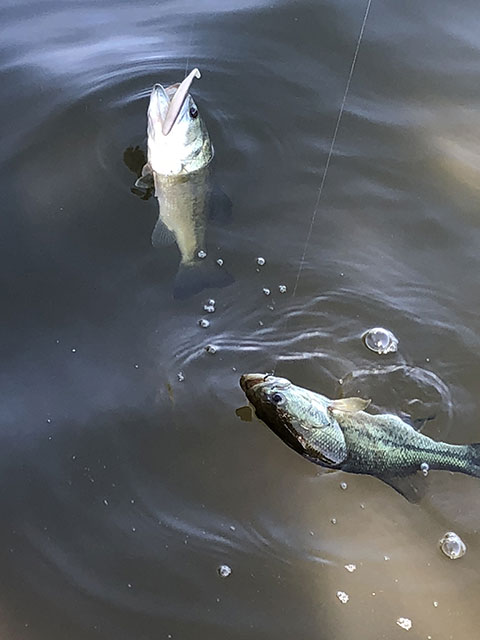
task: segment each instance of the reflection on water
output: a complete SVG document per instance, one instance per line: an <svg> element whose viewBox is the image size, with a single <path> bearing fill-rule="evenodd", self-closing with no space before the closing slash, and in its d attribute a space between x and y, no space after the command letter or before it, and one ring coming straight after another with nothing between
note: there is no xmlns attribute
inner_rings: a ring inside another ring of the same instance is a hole
<svg viewBox="0 0 480 640"><path fill-rule="evenodd" d="M477 478L429 472L431 492L417 508L373 478L327 473L295 455L257 421L241 422L234 411L244 400L237 380L244 371L271 371L335 398L347 387L372 398L377 408L425 420L424 434L454 442L480 441L478 430L479 322L479 232L474 137L478 64L477 4L469 0L454 8L445 0L411 4L374 0L296 296L292 292L364 9L359 3L170 2L38 3L2 2L2 174L2 418L1 631L2 638L138 638L403 638L475 639L480 621L477 604L480 558ZM209 244L236 281L229 287L176 303L170 294L179 259L175 249L154 250L149 243L157 208L130 194L132 175L122 161L126 147L145 147L145 102L154 82L174 83L195 65L204 72L197 98L215 147L217 178L235 205L230 225L212 225ZM387 326L399 340L399 351L381 356L365 349L361 337L370 326ZM437 541L451 529L467 544L467 555L453 563L441 553ZM413 622L408 633L396 624L401 617ZM217 573L222 564L233 570L226 580ZM203 308L214 297L214 314Z"/></svg>

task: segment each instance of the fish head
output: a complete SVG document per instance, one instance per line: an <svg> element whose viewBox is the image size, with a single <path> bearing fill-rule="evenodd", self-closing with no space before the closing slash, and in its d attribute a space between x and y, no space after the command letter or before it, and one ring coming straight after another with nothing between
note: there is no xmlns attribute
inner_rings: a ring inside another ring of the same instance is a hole
<svg viewBox="0 0 480 640"><path fill-rule="evenodd" d="M182 83L165 87L160 84L155 84L152 90L147 114L148 154L148 161L153 172L169 176L184 175L203 168L210 162L213 156L213 151L208 132L195 103L189 92L190 85L195 77L200 77L199 69L194 69L185 79Z"/></svg>
<svg viewBox="0 0 480 640"><path fill-rule="evenodd" d="M346 456L346 449L344 437L336 420L328 408L331 400L321 395L295 385L287 379L263 374L252 373L241 376L240 385L254 409L257 416L287 444L302 455L323 464L333 465L342 462Z"/></svg>

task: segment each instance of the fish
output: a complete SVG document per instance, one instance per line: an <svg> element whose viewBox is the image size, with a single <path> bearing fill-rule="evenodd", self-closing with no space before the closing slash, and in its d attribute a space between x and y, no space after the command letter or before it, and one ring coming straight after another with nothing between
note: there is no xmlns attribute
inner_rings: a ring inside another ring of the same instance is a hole
<svg viewBox="0 0 480 640"><path fill-rule="evenodd" d="M240 385L257 416L291 448L308 460L324 467L349 473L371 475L388 484L411 502L419 502L425 493L426 477L430 470L445 470L480 477L480 443L464 444L453 444L437 441L417 431L398 416L393 414L372 414L365 411L371 401L356 397L333 399L294 384L288 379L260 373L249 373L241 376Z"/></svg>
<svg viewBox="0 0 480 640"><path fill-rule="evenodd" d="M208 214L212 209L211 167L214 151L209 134L195 102L189 92L193 80L202 76L196 67L182 82L165 87L157 82L151 91L147 115L147 160L135 185L136 193L145 197L152 188L159 204L159 216L152 234L152 245L157 248L176 243L182 256L174 285L174 297L181 299L189 297L209 287L223 287L233 282L232 276L221 266L208 256L205 238ZM219 209L223 209L227 215L232 203L222 191L216 190L215 195L215 213L219 218Z"/></svg>

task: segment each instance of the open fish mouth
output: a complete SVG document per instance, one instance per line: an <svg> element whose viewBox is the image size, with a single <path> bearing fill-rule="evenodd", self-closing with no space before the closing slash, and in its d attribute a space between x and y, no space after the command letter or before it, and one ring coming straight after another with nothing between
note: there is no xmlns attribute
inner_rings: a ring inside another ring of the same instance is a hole
<svg viewBox="0 0 480 640"><path fill-rule="evenodd" d="M292 386L292 384L287 378L277 377L271 374L249 373L241 376L240 381L240 385L244 392L252 390L255 386L266 383L273 385L277 389L286 389Z"/></svg>
<svg viewBox="0 0 480 640"><path fill-rule="evenodd" d="M169 134L179 114L182 110L188 95L189 90L194 78L200 78L201 76L200 71L196 68L191 71L191 72L179 85L170 103L163 123L162 130L163 135L165 136Z"/></svg>
<svg viewBox="0 0 480 640"><path fill-rule="evenodd" d="M240 381L240 385L243 391L247 393L255 387L256 385L263 384L269 376L265 374L255 373L248 373L250 374L245 374L241 376Z"/></svg>

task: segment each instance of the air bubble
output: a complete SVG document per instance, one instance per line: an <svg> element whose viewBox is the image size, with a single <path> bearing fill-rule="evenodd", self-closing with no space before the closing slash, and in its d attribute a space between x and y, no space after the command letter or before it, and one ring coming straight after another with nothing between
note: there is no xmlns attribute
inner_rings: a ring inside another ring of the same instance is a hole
<svg viewBox="0 0 480 640"><path fill-rule="evenodd" d="M198 323L200 327L205 328L207 328L211 325L210 324L209 320L203 318L201 319L200 319Z"/></svg>
<svg viewBox="0 0 480 640"><path fill-rule="evenodd" d="M217 352L217 347L213 345L207 345L205 348L205 350L207 353L214 354Z"/></svg>
<svg viewBox="0 0 480 640"><path fill-rule="evenodd" d="M429 471L429 467L428 463L424 462L420 464L420 469L422 473L425 477L428 476Z"/></svg>
<svg viewBox="0 0 480 640"><path fill-rule="evenodd" d="M232 570L229 565L223 564L218 567L217 571L220 576L220 577L225 578L231 575L232 571Z"/></svg>
<svg viewBox="0 0 480 640"><path fill-rule="evenodd" d="M185 380L185 376L183 372L181 371L177 373L177 379L179 382L183 382Z"/></svg>
<svg viewBox="0 0 480 640"><path fill-rule="evenodd" d="M348 486L346 482L342 482L340 483L340 487L342 490L346 490L348 487Z"/></svg>
<svg viewBox="0 0 480 640"><path fill-rule="evenodd" d="M203 259L207 256L207 253L203 250L199 250L197 254L198 258Z"/></svg>
<svg viewBox="0 0 480 640"><path fill-rule="evenodd" d="M269 296L271 293L270 289L268 288L263 288L263 292L265 296Z"/></svg>
<svg viewBox="0 0 480 640"><path fill-rule="evenodd" d="M451 559L457 559L462 557L466 552L466 545L458 535L454 532L446 532L439 542L440 547L443 553Z"/></svg>
<svg viewBox="0 0 480 640"><path fill-rule="evenodd" d="M266 262L266 260L262 257L257 257L256 261L257 265L262 266L264 266Z"/></svg>
<svg viewBox="0 0 480 640"><path fill-rule="evenodd" d="M401 617L396 620L397 625L404 629L408 631L412 628L412 622L409 618Z"/></svg>
<svg viewBox="0 0 480 640"><path fill-rule="evenodd" d="M221 267L224 263L223 259L220 258L216 260L216 264Z"/></svg>
<svg viewBox="0 0 480 640"><path fill-rule="evenodd" d="M352 573L356 570L356 565L352 563L353 564L348 564L343 567L349 572Z"/></svg>
<svg viewBox="0 0 480 640"><path fill-rule="evenodd" d="M377 327L367 330L362 336L363 342L367 348L377 353L382 355L396 352L398 347L398 340L394 334L387 329Z"/></svg>

